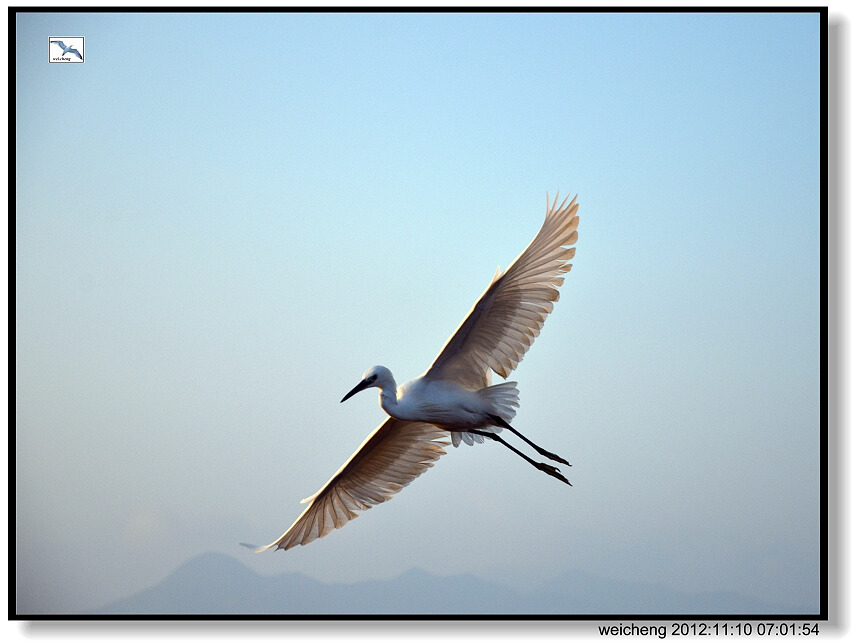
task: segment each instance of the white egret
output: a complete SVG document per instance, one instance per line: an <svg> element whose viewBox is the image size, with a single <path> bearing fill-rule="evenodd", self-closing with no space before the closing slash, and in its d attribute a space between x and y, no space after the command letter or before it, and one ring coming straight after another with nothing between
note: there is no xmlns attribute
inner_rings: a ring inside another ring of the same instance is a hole
<svg viewBox="0 0 860 644"><path fill-rule="evenodd" d="M378 365L366 371L359 383L342 399L341 403L360 391L374 387L380 389L379 403L389 417L367 437L359 448L317 493L301 502L310 504L289 529L273 543L256 549L258 553L273 547L284 550L309 543L344 525L370 506L386 501L434 464L445 451L449 434L455 447L462 441L470 445L486 438L499 442L542 471L570 485L558 468L532 459L497 435L506 428L547 458L569 466L566 460L536 445L510 426L519 400L515 381L491 385L491 369L504 379L510 375L541 330L571 264L566 262L574 256L578 222L576 198L558 204L558 195L551 206L548 195L545 221L532 242L502 274L497 270L492 281L427 371L420 377L397 387L391 371Z"/></svg>

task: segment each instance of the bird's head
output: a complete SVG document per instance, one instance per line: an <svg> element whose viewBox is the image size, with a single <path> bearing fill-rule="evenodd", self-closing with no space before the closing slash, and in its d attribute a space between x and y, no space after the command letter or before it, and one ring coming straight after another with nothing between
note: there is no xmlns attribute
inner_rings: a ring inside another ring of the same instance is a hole
<svg viewBox="0 0 860 644"><path fill-rule="evenodd" d="M362 379L357 385L344 396L341 402L345 401L360 391L373 387L377 387L381 390L387 384L394 385L394 379L390 370L383 366L374 366L369 369L363 374Z"/></svg>

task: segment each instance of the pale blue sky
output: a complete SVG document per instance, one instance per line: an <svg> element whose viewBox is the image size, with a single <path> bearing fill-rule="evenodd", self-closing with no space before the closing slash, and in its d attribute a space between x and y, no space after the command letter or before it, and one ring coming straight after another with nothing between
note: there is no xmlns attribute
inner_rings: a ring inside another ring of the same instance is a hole
<svg viewBox="0 0 860 644"><path fill-rule="evenodd" d="M17 558L19 609L56 612L91 608L158 581L180 562L207 549L229 553L262 572L299 571L328 582L388 578L415 566L440 574L465 572L525 585L573 568L608 577L664 583L683 590L735 590L767 600L817 608L819 560L820 290L819 18L817 14L30 14L17 16L15 225ZM569 489L494 445L456 449L398 496L309 547L254 556L238 547L239 541L269 542L286 529L302 509L298 501L319 488L384 417L371 393L338 403L369 365L386 364L400 382L422 373L491 278L523 249L542 223L546 191L580 194L580 242L560 303L513 378L520 383L522 405L514 426L572 462ZM48 37L84 35L85 64L48 64Z"/></svg>

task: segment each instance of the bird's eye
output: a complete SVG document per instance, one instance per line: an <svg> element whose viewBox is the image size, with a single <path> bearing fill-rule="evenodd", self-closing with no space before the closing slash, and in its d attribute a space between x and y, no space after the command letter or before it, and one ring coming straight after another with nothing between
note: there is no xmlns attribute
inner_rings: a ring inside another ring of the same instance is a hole
<svg viewBox="0 0 860 644"><path fill-rule="evenodd" d="M377 378L377 374L373 374L369 379L369 382L374 382Z"/></svg>

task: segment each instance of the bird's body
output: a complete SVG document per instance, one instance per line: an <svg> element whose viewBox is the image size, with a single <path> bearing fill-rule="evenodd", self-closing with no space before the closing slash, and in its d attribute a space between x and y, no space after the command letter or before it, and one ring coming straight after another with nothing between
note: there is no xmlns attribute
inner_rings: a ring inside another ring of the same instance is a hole
<svg viewBox="0 0 860 644"><path fill-rule="evenodd" d="M401 420L429 422L449 431L462 429L477 428L484 425L486 414L491 411L478 391L469 391L450 382L427 380L421 377L402 384L397 388L396 397L392 397L384 391L380 391L380 405L388 415Z"/></svg>
<svg viewBox="0 0 860 644"><path fill-rule="evenodd" d="M362 382L377 376L372 386L380 387L379 401L382 408L389 416L401 420L427 422L452 432L492 427L492 416L499 416L509 421L516 415L512 407L518 406L518 393L515 382L508 382L475 390L468 389L452 381L434 379L423 376L397 386L390 371L386 367L376 366L365 372Z"/></svg>
<svg viewBox="0 0 860 644"><path fill-rule="evenodd" d="M578 222L576 199L550 205L548 196L546 220L532 242L504 272L499 272L423 376L397 386L391 371L382 365L370 368L341 402L369 387L380 388L379 402L388 417L315 495L304 500L310 505L277 541L256 550L285 549L306 544L355 518L359 512L388 499L435 463L451 440L455 447L462 441L470 445L488 439L501 443L538 469L570 485L557 467L536 461L506 442L497 432L509 430L547 458L569 466L569 462L537 445L510 426L519 405L516 382L491 383L491 371L506 378L514 369L539 333L558 296L558 289L572 265L565 263L574 256Z"/></svg>

